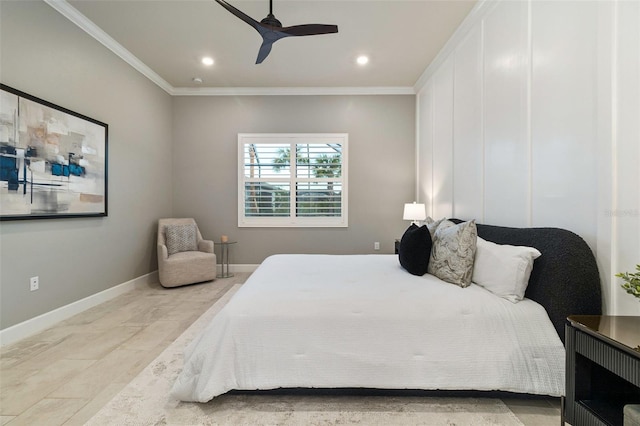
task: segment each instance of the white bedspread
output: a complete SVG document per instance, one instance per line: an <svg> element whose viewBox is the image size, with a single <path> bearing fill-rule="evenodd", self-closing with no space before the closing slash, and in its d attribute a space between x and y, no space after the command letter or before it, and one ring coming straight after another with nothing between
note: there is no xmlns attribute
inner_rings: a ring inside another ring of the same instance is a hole
<svg viewBox="0 0 640 426"><path fill-rule="evenodd" d="M543 307L527 298L515 305L475 285L465 288L446 283L430 275L416 277L402 270L395 255L277 255L267 258L204 331L185 349L185 364L172 389L172 395L181 400L205 402L232 389L249 390L289 387L325 388L354 387L395 389L460 390L497 390L557 396L564 395L564 348Z"/></svg>

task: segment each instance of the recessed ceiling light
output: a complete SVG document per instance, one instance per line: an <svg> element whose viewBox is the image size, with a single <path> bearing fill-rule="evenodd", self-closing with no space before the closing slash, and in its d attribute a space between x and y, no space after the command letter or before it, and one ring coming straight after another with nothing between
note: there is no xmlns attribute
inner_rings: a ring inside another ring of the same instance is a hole
<svg viewBox="0 0 640 426"><path fill-rule="evenodd" d="M210 66L214 64L214 60L210 57L203 57L202 60L201 60L204 65Z"/></svg>
<svg viewBox="0 0 640 426"><path fill-rule="evenodd" d="M359 65L365 65L369 62L369 58L366 56L362 55L358 57L357 60L356 60Z"/></svg>

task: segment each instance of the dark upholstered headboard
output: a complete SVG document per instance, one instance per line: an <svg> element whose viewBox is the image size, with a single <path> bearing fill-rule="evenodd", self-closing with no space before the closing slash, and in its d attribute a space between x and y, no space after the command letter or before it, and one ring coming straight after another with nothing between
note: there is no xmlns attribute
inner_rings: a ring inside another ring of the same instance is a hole
<svg viewBox="0 0 640 426"><path fill-rule="evenodd" d="M595 258L591 250L584 240L573 232L557 228L514 228L477 224L478 234L481 238L499 244L535 247L543 254L535 262L526 292L524 296L537 302L545 308L562 341L565 341L564 328L567 316L580 314L589 315L597 315L602 313L602 300L599 274ZM461 220L451 219L457 223Z"/></svg>

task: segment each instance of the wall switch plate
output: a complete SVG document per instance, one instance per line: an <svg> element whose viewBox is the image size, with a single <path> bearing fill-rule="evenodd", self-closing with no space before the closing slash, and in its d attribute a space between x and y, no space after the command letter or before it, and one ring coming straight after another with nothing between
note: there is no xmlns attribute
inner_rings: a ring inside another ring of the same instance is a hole
<svg viewBox="0 0 640 426"><path fill-rule="evenodd" d="M37 276L30 278L30 291L35 291L39 289L39 277Z"/></svg>
<svg viewBox="0 0 640 426"><path fill-rule="evenodd" d="M374 242L374 250L380 250L380 243L378 242Z"/></svg>

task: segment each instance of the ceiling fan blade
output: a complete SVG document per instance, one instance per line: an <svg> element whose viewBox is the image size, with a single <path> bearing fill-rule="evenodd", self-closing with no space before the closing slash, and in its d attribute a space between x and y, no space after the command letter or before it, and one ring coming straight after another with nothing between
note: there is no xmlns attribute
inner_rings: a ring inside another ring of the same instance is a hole
<svg viewBox="0 0 640 426"><path fill-rule="evenodd" d="M267 56L268 56L271 51L273 43L273 42L265 40L264 40L259 50L258 56L256 60L256 64L258 64L262 63Z"/></svg>
<svg viewBox="0 0 640 426"><path fill-rule="evenodd" d="M324 34L337 33L338 29L337 25L311 24L304 25L299 25L287 27L277 30L290 36L298 36L319 35Z"/></svg>
<svg viewBox="0 0 640 426"><path fill-rule="evenodd" d="M257 30L261 27L260 23L243 12L223 0L214 0L234 15L240 19L253 27Z"/></svg>
<svg viewBox="0 0 640 426"><path fill-rule="evenodd" d="M268 16L260 22L257 21L238 9L228 3L224 0L214 0L219 4L235 16L253 27L262 36L263 42L259 50L256 64L261 64L271 51L273 43L282 38L292 36L304 36L337 33L338 29L337 25L312 24L291 26L283 28L272 12L272 0L270 0L270 11Z"/></svg>

